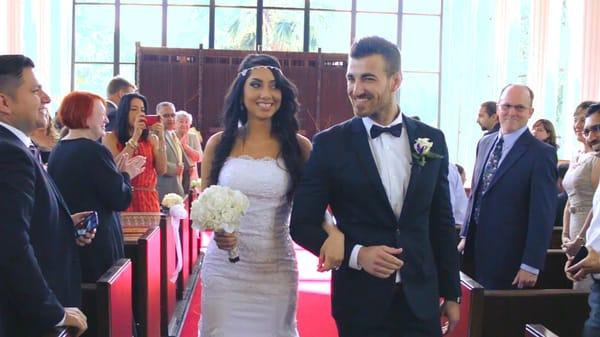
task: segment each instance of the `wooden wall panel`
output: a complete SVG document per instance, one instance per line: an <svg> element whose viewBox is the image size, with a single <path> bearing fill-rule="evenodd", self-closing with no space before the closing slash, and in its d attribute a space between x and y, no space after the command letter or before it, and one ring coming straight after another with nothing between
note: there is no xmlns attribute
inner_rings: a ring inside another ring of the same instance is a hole
<svg viewBox="0 0 600 337"><path fill-rule="evenodd" d="M138 46L137 68L140 91L149 98L150 111L154 111L155 104L163 100L172 101L178 109L184 109L194 115L194 124L202 133L204 141L221 129L223 103L226 92L237 75L237 67L249 51L201 49L147 48ZM298 87L300 107L297 117L300 123L301 133L311 138L319 131L352 117L352 111L346 93L346 82L345 77L347 58L346 54L333 54L290 52L267 52L280 60L284 74Z"/></svg>

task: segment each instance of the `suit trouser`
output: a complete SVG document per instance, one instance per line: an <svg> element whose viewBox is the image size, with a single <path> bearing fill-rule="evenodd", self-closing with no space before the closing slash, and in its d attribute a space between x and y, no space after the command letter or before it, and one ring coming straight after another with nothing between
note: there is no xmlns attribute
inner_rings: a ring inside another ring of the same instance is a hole
<svg viewBox="0 0 600 337"><path fill-rule="evenodd" d="M390 307L385 314L385 318L378 326L369 325L369 322L343 322L336 320L338 331L340 337L441 337L440 315L424 320L418 318L414 315L407 302L400 285L398 285L395 290L394 298Z"/></svg>

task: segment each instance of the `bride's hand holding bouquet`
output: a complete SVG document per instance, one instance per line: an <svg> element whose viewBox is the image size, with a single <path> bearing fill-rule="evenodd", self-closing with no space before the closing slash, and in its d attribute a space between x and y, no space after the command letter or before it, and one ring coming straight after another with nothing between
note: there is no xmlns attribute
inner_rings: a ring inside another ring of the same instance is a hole
<svg viewBox="0 0 600 337"><path fill-rule="evenodd" d="M236 232L239 230L240 220L249 205L249 200L243 193L224 186L212 185L203 191L199 198L192 203L191 218L193 221L192 227L196 229L205 230L213 230L215 234L214 238L219 248L229 252L229 261L234 263L239 261L237 249L237 236Z"/></svg>

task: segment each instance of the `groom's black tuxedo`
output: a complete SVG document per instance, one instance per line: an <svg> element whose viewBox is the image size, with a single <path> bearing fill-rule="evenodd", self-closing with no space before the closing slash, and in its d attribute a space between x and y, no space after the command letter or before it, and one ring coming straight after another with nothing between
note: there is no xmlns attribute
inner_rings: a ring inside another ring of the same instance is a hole
<svg viewBox="0 0 600 337"><path fill-rule="evenodd" d="M366 327L377 325L385 316L394 297L395 276L384 279L377 278L362 270L355 270L348 266L349 257L356 243L365 246L382 245L404 248L400 257L404 262L401 272L401 286L407 303L414 315L423 319L439 316L439 296L455 300L460 294L459 281L458 253L456 249L457 237L454 227L447 176L448 172L448 155L443 133L422 123L403 116L404 132L407 132L411 151L417 138L429 138L433 143L432 152L442 155L442 159L428 159L422 167L413 160L410 172L410 178L400 217L396 218L384 190L368 141L368 134L361 119L355 118L315 135L313 150L305 169L304 175L296 190L291 220L291 235L295 241L317 255L327 235L320 227L327 204L331 206L339 228L345 235L345 256L343 266L333 273L333 315L337 322L350 322Z"/></svg>

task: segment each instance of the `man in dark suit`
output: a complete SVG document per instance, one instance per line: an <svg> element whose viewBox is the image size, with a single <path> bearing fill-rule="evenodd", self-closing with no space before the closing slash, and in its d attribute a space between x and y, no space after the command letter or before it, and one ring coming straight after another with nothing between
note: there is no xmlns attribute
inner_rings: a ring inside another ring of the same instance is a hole
<svg viewBox="0 0 600 337"><path fill-rule="evenodd" d="M526 126L533 112L533 92L525 85L509 85L502 90L498 104L498 113L501 127L499 132L485 136L479 141L472 183L472 190L464 226L461 232L462 239L458 249L464 248L464 259L466 271L487 289L503 289L533 287L537 281L537 276L543 267L552 232L557 199L556 174L557 156L554 148L535 139Z"/></svg>
<svg viewBox="0 0 600 337"><path fill-rule="evenodd" d="M132 84L128 81L122 77L116 75L109 83L107 87L107 93L106 108L107 116L109 120L105 127L106 131L113 131L116 125L116 115L119 104L122 96L126 94L135 92L137 90L136 86Z"/></svg>
<svg viewBox="0 0 600 337"><path fill-rule="evenodd" d="M291 235L295 241L317 256L326 236L321 226L326 207L330 205L339 228L345 234L344 261L333 273L333 314L341 336L441 336L439 297L446 299L440 313L449 318L451 328L458 322L459 312L458 298L460 294L456 238L448 185L448 152L442 132L403 115L396 102L395 95L401 84L400 53L395 45L379 37L366 37L354 43L351 50L347 73L347 91L356 117L320 133L314 139L314 147L303 176L295 192L291 221ZM433 144L424 144L425 137Z"/></svg>
<svg viewBox="0 0 600 337"><path fill-rule="evenodd" d="M45 105L51 101L35 77L33 71L33 61L21 55L0 55L0 336L38 336L58 325L74 327L79 335L86 329L86 317L76 308L80 303L80 271L73 226L74 221L80 221L88 213L81 213L71 216L57 189L37 159L30 151L31 141L29 135L44 118ZM86 239L79 244L91 242Z"/></svg>

